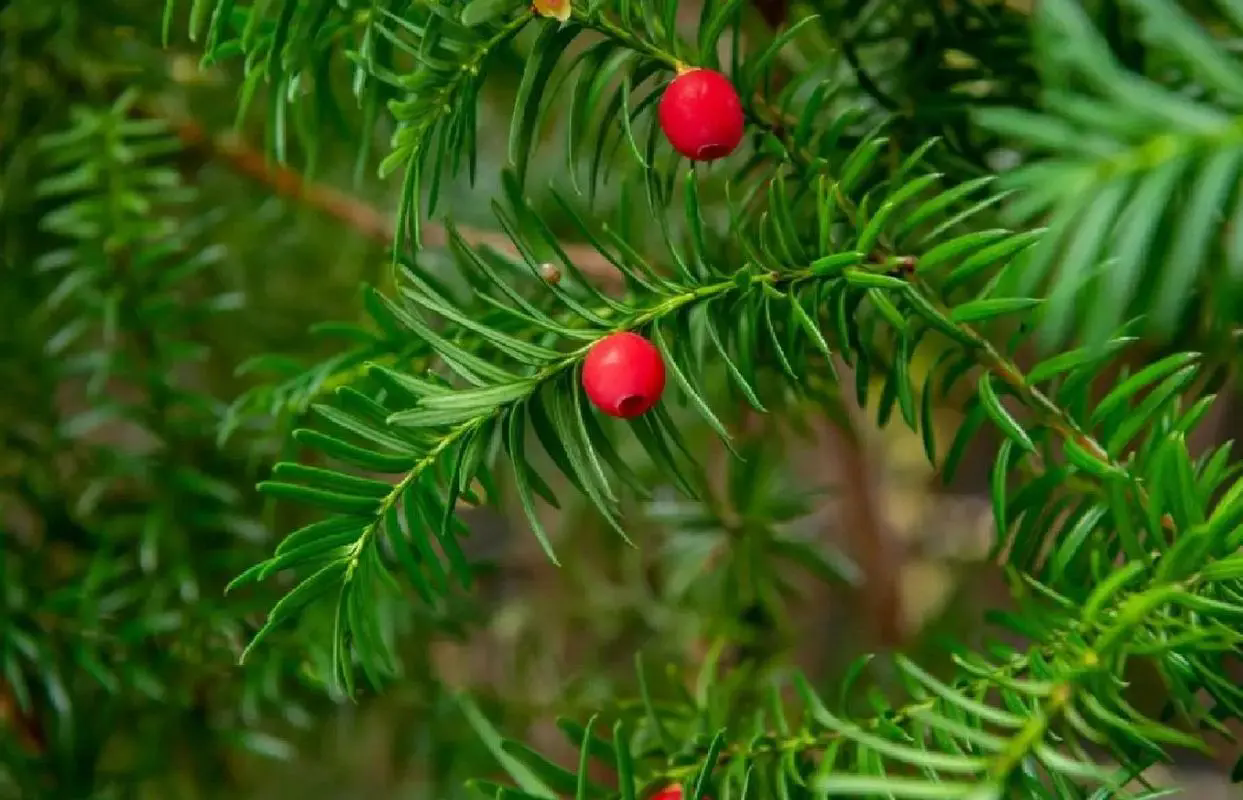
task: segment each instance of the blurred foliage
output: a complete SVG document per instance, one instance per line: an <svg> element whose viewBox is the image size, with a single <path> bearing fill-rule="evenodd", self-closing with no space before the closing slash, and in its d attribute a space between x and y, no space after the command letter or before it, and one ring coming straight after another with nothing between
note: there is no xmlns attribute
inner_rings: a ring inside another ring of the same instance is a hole
<svg viewBox="0 0 1243 800"><path fill-rule="evenodd" d="M1174 750L1198 750L1236 720L1243 498L1230 445L1188 449L1236 358L1239 59L1236 4L1046 0L1033 15L1016 3L629 1L577 3L564 25L507 0L230 0L10 3L0 11L0 255L5 273L0 517L4 576L0 628L0 793L17 797L278 796L295 793L634 799L674 782L701 796L1111 797ZM906 656L856 657L857 619L830 619L874 579L826 540L823 512L856 499L799 463L827 423L860 447L859 409L880 428L905 426L947 482L988 427L999 437L987 493L994 523L988 556L1004 564L1013 604L989 615L988 635L957 618ZM664 142L654 112L668 78L685 64L723 69L737 86L749 127L743 147L720 164L688 166ZM665 403L626 424L598 417L578 386L582 358L595 340L618 328L642 332L660 348L671 375ZM1157 707L1126 682L1139 664L1157 677ZM382 220L380 236L349 227L361 215Z"/></svg>

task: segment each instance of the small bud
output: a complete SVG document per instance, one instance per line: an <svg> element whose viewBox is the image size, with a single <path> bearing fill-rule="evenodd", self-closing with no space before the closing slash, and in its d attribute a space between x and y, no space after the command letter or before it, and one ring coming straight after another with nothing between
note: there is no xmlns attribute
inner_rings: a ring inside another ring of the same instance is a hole
<svg viewBox="0 0 1243 800"><path fill-rule="evenodd" d="M572 10L571 0L534 0L533 5L533 10L541 16L553 18L563 23L569 20Z"/></svg>
<svg viewBox="0 0 1243 800"><path fill-rule="evenodd" d="M561 272L558 267L550 263L542 263L539 268L539 273L542 280L551 285L558 285L561 279Z"/></svg>

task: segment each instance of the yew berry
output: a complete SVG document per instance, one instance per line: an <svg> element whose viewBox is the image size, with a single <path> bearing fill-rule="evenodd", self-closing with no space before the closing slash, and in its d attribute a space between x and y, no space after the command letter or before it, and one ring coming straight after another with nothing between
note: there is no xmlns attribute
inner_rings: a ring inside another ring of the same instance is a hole
<svg viewBox="0 0 1243 800"><path fill-rule="evenodd" d="M681 784L673 784L662 789L652 796L651 800L683 800L684 794ZM711 800L705 796L705 800Z"/></svg>
<svg viewBox="0 0 1243 800"><path fill-rule="evenodd" d="M744 116L738 95L731 83L723 74L709 69L696 68L680 72L665 90L659 105L659 116L661 127L669 141L678 152L692 160L711 161L727 156L734 151L742 139L744 131Z"/></svg>
<svg viewBox="0 0 1243 800"><path fill-rule="evenodd" d="M587 353L582 372L582 384L589 400L604 413L614 417L631 418L646 412L659 401L666 382L666 370L660 352L651 342L633 332L617 332L598 340Z"/></svg>

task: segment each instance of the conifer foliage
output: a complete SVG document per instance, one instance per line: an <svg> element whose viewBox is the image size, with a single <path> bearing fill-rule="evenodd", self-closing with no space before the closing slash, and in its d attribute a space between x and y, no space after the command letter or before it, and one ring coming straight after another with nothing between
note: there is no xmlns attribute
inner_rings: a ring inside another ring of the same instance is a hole
<svg viewBox="0 0 1243 800"><path fill-rule="evenodd" d="M83 349L72 370L100 383L117 368L149 391L137 411L106 397L68 425L72 432L115 414L185 438L175 462L151 461L151 496L134 531L108 540L133 562L97 579L148 587L120 604L180 593L176 613L214 615L240 597L272 600L241 657L249 671L296 651L316 653L330 688L347 696L388 691L404 677L403 642L445 619L479 579L460 509L514 499L549 562L574 569L544 511L581 501L630 548L648 547L631 519L659 487L673 487L709 517L718 508L693 431L709 430L740 465L765 463L764 446L743 433L753 419L843 418L845 402L920 435L927 458L948 481L986 426L1000 435L990 474L994 557L1005 563L1017 607L993 617L997 637L980 646L953 645L949 671L902 656L862 657L833 685L785 667L773 652L700 662L691 691L664 698L638 658L638 695L558 722L581 756L572 770L501 734L468 696L458 706L508 777L480 771L470 789L505 800L663 797L1099 798L1143 795L1134 781L1177 749L1206 749L1243 715L1232 666L1243 638L1243 487L1228 443L1197 453L1188 444L1238 360L1243 68L1232 42L1243 29L1243 8L1231 0L1185 9L1170 0L1040 1L1030 13L1004 4L792 3L773 30L742 0L596 0L548 2L393 0L168 0L162 15L166 42L188 41L239 79L242 117L262 102L272 162L310 169L326 139L346 133L361 169L375 169L398 190L390 278L362 293L363 322L332 325L353 344L277 387L251 391L227 411L202 407L162 377L195 353L184 334L193 314L168 312L183 283L211 267L212 249L154 211L180 198L170 171L140 166L165 152L161 125L133 114L134 93L41 141L51 165L37 192L54 203L42 226L63 245L31 265L69 276L47 293L47 314L65 321L47 347L71 348L89 323L106 344L123 329L138 350L124 362ZM251 435L257 399L290 418L299 457L279 461L257 487L264 496L308 513L263 557L238 567L224 599L195 590L194 577L160 569L163 524L194 507L196 529L228 528L239 490L184 468L218 459L191 434L210 417L231 437ZM489 209L510 250L470 241L442 212L452 187L481 181L479 151L490 139L482 98L512 79L506 165ZM819 577L852 577L816 546L768 533L792 513L786 500L752 502L746 526L765 532L764 547L740 553L768 613L780 613L791 564ZM1161 675L1165 708L1139 710L1125 680L1137 663ZM620 277L616 289L582 266L584 246ZM950 438L933 421L944 404L962 411ZM196 298L195 313L230 307L230 295ZM445 231L445 247L425 243L430 223ZM85 671L108 658L77 649Z"/></svg>

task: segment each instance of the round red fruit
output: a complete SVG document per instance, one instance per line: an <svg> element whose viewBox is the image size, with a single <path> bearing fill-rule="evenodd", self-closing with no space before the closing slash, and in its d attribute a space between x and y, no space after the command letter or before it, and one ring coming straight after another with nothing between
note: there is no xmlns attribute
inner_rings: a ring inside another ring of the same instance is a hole
<svg viewBox="0 0 1243 800"><path fill-rule="evenodd" d="M744 115L738 95L728 78L719 72L707 69L692 69L678 74L665 90L659 105L659 118L662 129L674 148L684 156L696 161L711 161L727 156L736 149L744 134Z"/></svg>
<svg viewBox="0 0 1243 800"><path fill-rule="evenodd" d="M673 784L662 789L652 796L651 800L683 800L684 794L682 786L678 784ZM711 800L705 794L704 800Z"/></svg>
<svg viewBox="0 0 1243 800"><path fill-rule="evenodd" d="M588 352L582 371L582 384L589 400L604 413L618 418L631 418L643 414L658 402L665 386L666 370L660 352L651 342L633 332L619 332L607 336L597 341Z"/></svg>

